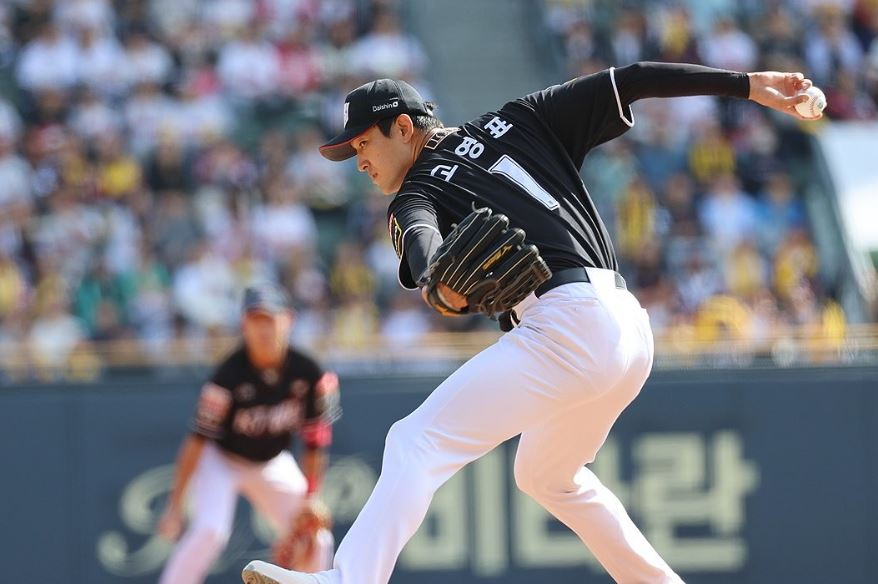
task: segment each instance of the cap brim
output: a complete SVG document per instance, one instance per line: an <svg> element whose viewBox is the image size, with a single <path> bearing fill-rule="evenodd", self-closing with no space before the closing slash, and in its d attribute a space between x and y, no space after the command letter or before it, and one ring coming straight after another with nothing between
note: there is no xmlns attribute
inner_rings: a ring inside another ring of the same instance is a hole
<svg viewBox="0 0 878 584"><path fill-rule="evenodd" d="M332 161L342 161L351 158L357 154L351 144L352 141L376 125L377 122L364 127L351 128L344 131L330 141L319 148L321 155L325 158Z"/></svg>

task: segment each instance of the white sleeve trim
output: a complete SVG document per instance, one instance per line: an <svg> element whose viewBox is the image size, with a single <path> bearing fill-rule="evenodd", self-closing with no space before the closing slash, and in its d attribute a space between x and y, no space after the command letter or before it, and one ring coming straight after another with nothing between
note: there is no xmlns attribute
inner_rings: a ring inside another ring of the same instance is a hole
<svg viewBox="0 0 878 584"><path fill-rule="evenodd" d="M403 289L410 290L414 290L418 289L417 285L414 287L409 287L404 284L401 279L400 274L404 266L403 262L405 261L405 236L412 230L417 227L425 227L434 231L441 237L441 232L435 226L427 224L415 224L408 227L403 233L400 239L400 255L397 276L398 282ZM409 274L414 282L415 279L415 274ZM406 265L405 269L409 269Z"/></svg>
<svg viewBox="0 0 878 584"><path fill-rule="evenodd" d="M626 118L619 94L614 73L616 67L610 67L609 71L610 73L611 82L620 117L626 125L630 128L634 126L635 120L634 122L633 111L631 114L631 119Z"/></svg>
<svg viewBox="0 0 878 584"><path fill-rule="evenodd" d="M432 225L426 224L415 224L408 227L403 233L401 239L401 246L404 251L404 243L405 237L409 231L417 227L426 227L434 231L441 236L439 229Z"/></svg>

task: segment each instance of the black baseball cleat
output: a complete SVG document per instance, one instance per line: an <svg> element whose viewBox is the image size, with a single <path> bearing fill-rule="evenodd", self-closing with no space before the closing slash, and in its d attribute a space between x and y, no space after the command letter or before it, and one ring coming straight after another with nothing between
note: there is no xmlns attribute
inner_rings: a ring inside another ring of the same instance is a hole
<svg viewBox="0 0 878 584"><path fill-rule="evenodd" d="M317 578L310 574L287 570L264 561L254 560L249 563L242 571L242 579L245 584L318 584Z"/></svg>

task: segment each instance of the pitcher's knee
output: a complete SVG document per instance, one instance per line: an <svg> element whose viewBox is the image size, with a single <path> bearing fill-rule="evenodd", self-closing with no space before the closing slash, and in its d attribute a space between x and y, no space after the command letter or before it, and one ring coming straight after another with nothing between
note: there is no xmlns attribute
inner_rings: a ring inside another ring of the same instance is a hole
<svg viewBox="0 0 878 584"><path fill-rule="evenodd" d="M423 428L411 415L394 423L389 430L386 437L385 442L384 458L385 464L392 460L399 462L404 462L410 459L412 454L416 451L423 436Z"/></svg>
<svg viewBox="0 0 878 584"><path fill-rule="evenodd" d="M519 490L535 498L543 487L530 457L522 456L520 451L515 458L513 472L515 483Z"/></svg>
<svg viewBox="0 0 878 584"><path fill-rule="evenodd" d="M576 473L560 468L549 468L540 456L523 456L519 454L515 460L513 472L516 485L521 491L539 501L546 499L561 497L576 492L578 488L576 477Z"/></svg>

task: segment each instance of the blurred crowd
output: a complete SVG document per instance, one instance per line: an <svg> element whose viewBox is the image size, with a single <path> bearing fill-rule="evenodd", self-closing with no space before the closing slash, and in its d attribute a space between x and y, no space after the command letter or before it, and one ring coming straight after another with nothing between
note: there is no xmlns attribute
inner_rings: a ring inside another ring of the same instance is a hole
<svg viewBox="0 0 878 584"><path fill-rule="evenodd" d="M386 235L385 203L358 174L354 165L325 162L316 149L326 135L339 131L343 99L349 89L378 76L404 78L429 94L421 78L428 61L420 44L401 27L399 8L394 2L355 0L10 0L0 3L0 352L9 357L12 346L26 347L29 358L44 366L60 365L95 341L128 339L159 356L173 339L206 339L235 333L241 291L248 282L266 279L282 282L292 293L300 312L297 332L300 342L325 341L345 346L362 344L378 333L403 343L433 326L415 295L396 292L396 258Z"/></svg>
<svg viewBox="0 0 878 584"><path fill-rule="evenodd" d="M0 354L22 346L30 360L45 368L62 367L97 341L127 339L148 355L161 356L171 343L224 337L235 332L241 291L249 281L278 280L290 290L298 308L297 341L360 348L378 337L407 346L428 331L494 328L486 319L441 319L427 311L416 294L398 289L395 256L386 234L385 201L350 162L333 164L320 157L316 146L339 129L344 94L367 80L385 76L406 79L430 98L425 50L402 24L406 3L389 0L7 0L0 3ZM844 325L844 316L832 300L832 283L822 279L802 197L807 152L798 125L772 118L744 104L705 98L639 104L635 131L590 156L586 179L615 235L625 275L650 311L658 333L679 327L709 337L719 330L755 339L792 324ZM621 3L579 0L546 0L546 20L571 75L643 59L698 62L735 69L802 69L828 91L830 117L847 119L875 117L878 13L875 1L804 2L710 1Z"/></svg>
<svg viewBox="0 0 878 584"><path fill-rule="evenodd" d="M805 124L742 100L694 97L669 100L647 100L635 106L635 129L590 155L583 173L615 238L623 270L650 314L654 329L667 337L711 341L726 339L756 344L793 329L818 337L841 339L847 323L837 300L833 271L821 267L806 206L806 189L814 179L813 160L806 134L822 122ZM878 3L873 0L701 0L605 2L582 0L546 0L546 21L560 58L572 76L643 60L696 63L738 71L778 70L803 72L825 91L829 105L825 113L828 119L849 120L875 119L878 108Z"/></svg>

